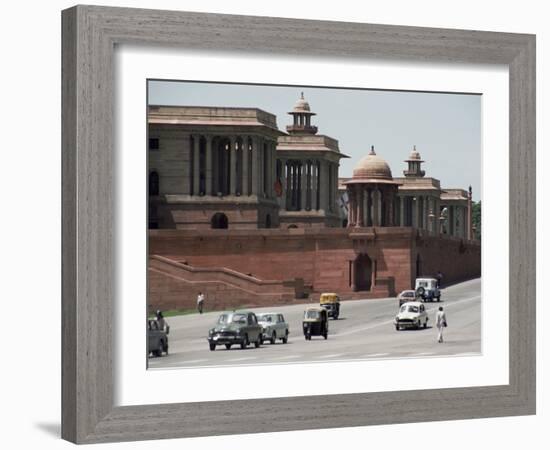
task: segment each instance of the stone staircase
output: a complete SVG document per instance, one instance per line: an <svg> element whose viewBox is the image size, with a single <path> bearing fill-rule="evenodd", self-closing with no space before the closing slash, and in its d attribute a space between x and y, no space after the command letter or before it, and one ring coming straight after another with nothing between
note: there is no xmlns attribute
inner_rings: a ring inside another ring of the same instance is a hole
<svg viewBox="0 0 550 450"><path fill-rule="evenodd" d="M214 310L264 306L293 303L297 299L304 297L304 284L302 279L284 280L264 280L230 269L222 267L195 267L183 262L157 255L153 255L149 257L148 278L148 304L149 310L192 309L196 308L196 299L200 291L205 295L205 310Z"/></svg>

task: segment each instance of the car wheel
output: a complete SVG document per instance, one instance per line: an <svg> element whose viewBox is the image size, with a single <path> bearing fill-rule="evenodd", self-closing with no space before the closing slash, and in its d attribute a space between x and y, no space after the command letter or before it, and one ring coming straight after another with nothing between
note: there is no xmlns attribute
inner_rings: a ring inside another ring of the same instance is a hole
<svg viewBox="0 0 550 450"><path fill-rule="evenodd" d="M163 342L161 341L159 341L158 347L156 351L155 352L155 356L160 357L162 356L163 350Z"/></svg>
<svg viewBox="0 0 550 450"><path fill-rule="evenodd" d="M248 341L248 335L245 335L243 339L243 340L240 345L241 345L241 349L245 349L247 346L249 342Z"/></svg>
<svg viewBox="0 0 550 450"><path fill-rule="evenodd" d="M213 351L215 350L216 346L216 344L212 343L210 343L209 346L210 350Z"/></svg>
<svg viewBox="0 0 550 450"><path fill-rule="evenodd" d="M270 339L270 344L272 344L272 345L276 343L277 335L276 337L276 333L274 330Z"/></svg>
<svg viewBox="0 0 550 450"><path fill-rule="evenodd" d="M286 336L282 338L283 345L284 343L285 345L288 341L288 331L286 331L285 335Z"/></svg>
<svg viewBox="0 0 550 450"><path fill-rule="evenodd" d="M232 344L225 344L226 349L229 350L231 349Z"/></svg>
<svg viewBox="0 0 550 450"><path fill-rule="evenodd" d="M427 327L427 324L428 320L426 319L423 326L426 330Z"/></svg>
<svg viewBox="0 0 550 450"><path fill-rule="evenodd" d="M437 299L438 302L440 302L440 296L438 296Z"/></svg>
<svg viewBox="0 0 550 450"><path fill-rule="evenodd" d="M260 334L257 339L254 343L255 348L259 348L262 342L262 335Z"/></svg>
<svg viewBox="0 0 550 450"><path fill-rule="evenodd" d="M400 329L399 325L395 325L396 332L397 331L401 330Z"/></svg>

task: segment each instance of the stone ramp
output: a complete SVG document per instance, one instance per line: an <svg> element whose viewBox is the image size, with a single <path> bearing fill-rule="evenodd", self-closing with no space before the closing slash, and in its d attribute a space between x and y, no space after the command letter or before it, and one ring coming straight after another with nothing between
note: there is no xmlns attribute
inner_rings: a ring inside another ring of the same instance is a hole
<svg viewBox="0 0 550 450"><path fill-rule="evenodd" d="M154 255L149 257L148 278L148 304L149 310L192 309L196 308L196 299L200 291L206 295L205 310L212 310L227 309L239 307L255 307L293 303L295 299L303 297L303 279L285 280L265 280L223 267L197 267L162 256Z"/></svg>

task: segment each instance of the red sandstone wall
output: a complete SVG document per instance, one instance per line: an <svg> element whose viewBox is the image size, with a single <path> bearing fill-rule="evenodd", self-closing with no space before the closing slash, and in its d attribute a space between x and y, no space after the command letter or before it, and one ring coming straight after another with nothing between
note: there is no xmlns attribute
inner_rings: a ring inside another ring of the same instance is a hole
<svg viewBox="0 0 550 450"><path fill-rule="evenodd" d="M295 230L255 230L229 233L225 230L208 230L197 236L197 233L159 230L151 231L149 245L151 254L163 255L179 261L185 260L188 264L199 267L227 267L246 274L252 274L262 279L284 280L303 277L305 285L316 285L337 291L349 289L347 277L343 275L348 265L347 261L354 257L351 240L347 236L346 230L336 229L331 232L321 234L317 231L308 234L302 229Z"/></svg>
<svg viewBox="0 0 550 450"><path fill-rule="evenodd" d="M481 248L479 242L471 242L458 238L450 238L440 239L434 236L425 235L421 235L416 241L413 251L413 264L416 265L416 254L420 254L421 268L422 274L429 275L434 275L439 270L444 274L443 284L453 283L481 276Z"/></svg>
<svg viewBox="0 0 550 450"><path fill-rule="evenodd" d="M150 230L149 251L151 255L161 255L199 267L225 267L266 280L283 280L302 278L306 286L310 285L316 293L311 299L316 299L318 293L324 291L334 291L342 294L344 298L353 298L349 276L349 263L360 253L366 253L376 264L376 277L384 282L391 281L395 292L390 292L384 283L376 287L377 291L366 294L361 292L360 297L385 297L413 287L416 270L416 258L419 253L422 264L422 275L434 275L440 269L444 275L444 282L448 283L480 276L481 261L479 243L461 244L461 239L436 237L410 228L396 228L365 229L364 237L359 233L344 229L333 229L211 230L197 231L175 230Z"/></svg>

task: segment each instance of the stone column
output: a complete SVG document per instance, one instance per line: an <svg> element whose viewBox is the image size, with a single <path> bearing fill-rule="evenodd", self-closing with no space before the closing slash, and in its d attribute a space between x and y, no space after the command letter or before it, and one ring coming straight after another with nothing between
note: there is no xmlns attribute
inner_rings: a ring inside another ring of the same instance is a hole
<svg viewBox="0 0 550 450"><path fill-rule="evenodd" d="M364 188L360 185L358 185L357 205L358 205L356 225L358 227L363 227L364 225Z"/></svg>
<svg viewBox="0 0 550 450"><path fill-rule="evenodd" d="M301 190L300 192L301 200L300 202L301 210L306 210L307 187L307 165L306 161L302 160L301 162L300 173L300 186Z"/></svg>
<svg viewBox="0 0 550 450"><path fill-rule="evenodd" d="M184 139L186 140L187 146L184 141L183 150L184 165L183 170L184 183L183 190L183 194L190 195L192 190L191 182L192 176L192 169L193 171L192 162L192 155L194 150L192 144L191 135L187 135Z"/></svg>
<svg viewBox="0 0 550 450"><path fill-rule="evenodd" d="M193 195L198 196L200 192L200 136L195 134L194 139L193 174Z"/></svg>
<svg viewBox="0 0 550 450"><path fill-rule="evenodd" d="M338 210L338 195L337 197L338 189L338 179L337 172L338 174L337 165L334 163L331 164L332 172L332 190L331 194L332 202L332 211L336 214Z"/></svg>
<svg viewBox="0 0 550 450"><path fill-rule="evenodd" d="M229 151L230 159L230 177L229 182L230 184L229 195L235 195L236 191L236 179L237 175L236 166L236 159L237 153L235 148L236 140L235 136L230 136L230 147Z"/></svg>
<svg viewBox="0 0 550 450"><path fill-rule="evenodd" d="M328 210L328 169L326 161L320 160L320 176L319 180L320 194L320 209L326 214Z"/></svg>
<svg viewBox="0 0 550 450"><path fill-rule="evenodd" d="M292 200L292 182L293 178L292 171L292 165L293 161L291 159L290 161L286 161L285 165L286 175L286 193L285 202L287 206L286 207L288 210L288 205L291 204Z"/></svg>
<svg viewBox="0 0 550 450"><path fill-rule="evenodd" d="M276 176L277 164L277 156L276 141L275 141L273 142L272 143L272 153L271 151L272 160L271 158L272 164L272 175L271 184L272 198L276 200L277 196L275 189Z"/></svg>
<svg viewBox="0 0 550 450"><path fill-rule="evenodd" d="M286 209L286 200L287 190L286 169L286 159L279 159L279 160L281 164L281 176L280 180L281 186L280 209L284 210Z"/></svg>
<svg viewBox="0 0 550 450"><path fill-rule="evenodd" d="M390 187L387 192L387 201L386 199L387 205L387 211L388 217L387 222L387 226L393 227L394 225L394 204L395 198L393 194L392 196L392 188Z"/></svg>
<svg viewBox="0 0 550 450"><path fill-rule="evenodd" d="M260 196L261 188L260 190L261 176L261 157L260 153L261 145L261 140L259 136L254 136L252 143L252 195Z"/></svg>
<svg viewBox="0 0 550 450"><path fill-rule="evenodd" d="M205 195L212 195L213 189L212 184L212 177L213 173L212 166L212 143L213 137L207 134L206 139L206 156L205 179Z"/></svg>
<svg viewBox="0 0 550 450"><path fill-rule="evenodd" d="M260 144L260 138L255 135L252 139L252 175L252 195L259 196L260 176L260 150L259 152Z"/></svg>
<svg viewBox="0 0 550 450"><path fill-rule="evenodd" d="M372 223L374 227L378 227L380 225L379 218L379 197L378 195L379 191L376 187L372 192Z"/></svg>
<svg viewBox="0 0 550 450"><path fill-rule="evenodd" d="M242 186L241 191L241 195L247 196L249 195L248 186L248 137L242 137L242 146L241 150L242 156L242 166L241 164L242 172L242 180L241 182Z"/></svg>
<svg viewBox="0 0 550 450"><path fill-rule="evenodd" d="M400 210L400 214L399 223L401 227L404 227L405 225L405 197L403 196L399 196Z"/></svg>
<svg viewBox="0 0 550 450"><path fill-rule="evenodd" d="M415 228L419 228L420 224L420 213L421 215L420 206L420 197L417 193L414 198L415 198L414 213L413 221L413 225Z"/></svg>
<svg viewBox="0 0 550 450"><path fill-rule="evenodd" d="M266 169L267 167L266 174L266 197L272 200L273 196L273 177L272 156L273 152L272 151L272 145L271 141L267 141L266 152Z"/></svg>
<svg viewBox="0 0 550 450"><path fill-rule="evenodd" d="M353 209L353 203L351 187L352 186L348 186L347 190L348 202L347 219L348 217L348 227L352 226L353 222L353 213L352 215Z"/></svg>
<svg viewBox="0 0 550 450"><path fill-rule="evenodd" d="M311 203L311 210L314 211L317 209L317 203L316 199L317 191L317 182L316 161L312 159L310 167L311 179L310 195Z"/></svg>

